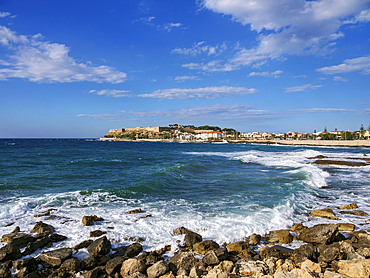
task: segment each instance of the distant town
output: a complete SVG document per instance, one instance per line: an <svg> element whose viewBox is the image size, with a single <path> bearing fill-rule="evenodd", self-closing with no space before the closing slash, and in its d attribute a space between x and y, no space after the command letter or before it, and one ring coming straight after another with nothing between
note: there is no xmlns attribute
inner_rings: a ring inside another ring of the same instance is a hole
<svg viewBox="0 0 370 278"><path fill-rule="evenodd" d="M118 141L123 140L133 140L156 141L164 140L169 141L207 142L230 142L234 143L246 141L263 141L272 143L281 140L354 140L370 140L370 124L367 130L362 125L358 131L339 131L336 129L333 131L327 131L326 126L323 132L303 133L290 131L285 133L252 132L248 133L240 132L232 128L221 128L217 126L212 126L206 125L197 127L192 125L172 124L164 127L158 126L153 127L151 126L146 127L126 128L110 129L107 135L99 139L103 141L110 140Z"/></svg>

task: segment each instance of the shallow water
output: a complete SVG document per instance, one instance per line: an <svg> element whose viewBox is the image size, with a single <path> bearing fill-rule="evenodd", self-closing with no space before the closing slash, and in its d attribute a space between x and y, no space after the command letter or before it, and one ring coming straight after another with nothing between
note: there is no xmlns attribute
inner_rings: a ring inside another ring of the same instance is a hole
<svg viewBox="0 0 370 278"><path fill-rule="evenodd" d="M142 243L146 250L157 249L171 243L174 247L181 237L172 235L173 229L184 226L202 235L204 239L212 239L221 244L243 239L253 233L263 234L271 230L286 228L303 221L308 227L325 220L321 219L308 220L308 212L313 209L329 207L334 209L343 204L357 202L361 210L370 213L368 205L370 198L369 179L370 167L325 166L308 164L313 156L322 155L344 159L350 157L360 158L369 153L369 148L334 148L258 145L214 144L196 143L102 142L90 140L0 139L0 235L11 232L17 224L23 232L28 232L36 222L41 220L54 226L58 233L68 236L68 240L53 247L72 246L89 238L89 232L98 229L108 232L107 237L123 244L129 244L128 237L141 237L146 240ZM352 222L362 229L370 228L363 217L340 214L341 222ZM106 220L89 228L81 225L83 215L96 215ZM33 216L49 209L55 209L50 216L38 218ZM127 214L128 210L140 208L145 212L139 214ZM3 227L12 222L16 223L8 227ZM151 214L148 218L139 218Z"/></svg>

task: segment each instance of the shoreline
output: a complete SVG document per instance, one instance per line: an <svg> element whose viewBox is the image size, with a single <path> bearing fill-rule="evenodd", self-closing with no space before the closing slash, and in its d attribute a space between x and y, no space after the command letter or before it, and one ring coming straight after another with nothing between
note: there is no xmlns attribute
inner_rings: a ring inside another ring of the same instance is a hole
<svg viewBox="0 0 370 278"><path fill-rule="evenodd" d="M146 252L138 241L131 244L114 247L103 231L97 230L90 232L90 239L73 246L64 246L62 242L68 237L56 233L53 226L40 221L28 232L21 231L18 225L11 233L2 235L1 241L8 243L0 249L0 277L9 278L13 277L28 278L67 278L72 277L89 278L96 277L135 278L238 278L249 277L264 278L285 278L289 277L304 278L308 277L339 278L362 278L369 277L370 263L370 234L354 224L329 222L332 220L340 220L337 214L330 208L309 211L308 219L313 218L326 219L325 224L317 224L311 227L298 223L286 229L267 231L265 235L256 234L246 235L244 240L221 245L210 239L205 239L199 234L181 226L172 232L173 236L184 235L183 241L179 242L176 250L171 250L170 244L159 250ZM362 218L364 223L369 214L359 210L356 203L340 205L340 213L355 214ZM106 220L95 215L82 217L82 225L99 227L99 222ZM293 249L285 246L295 241L302 243L299 248ZM143 212L139 209L126 212L134 214ZM34 252L39 250L44 251L35 255ZM18 223L12 223L13 228ZM175 251L169 256L169 251Z"/></svg>
<svg viewBox="0 0 370 278"><path fill-rule="evenodd" d="M370 147L370 140L242 140L228 139L226 143L237 144L256 144L279 145L304 146L315 146L338 147ZM196 141L171 139L137 139L137 140L117 138L105 138L103 137L95 140L100 141L108 141L139 142L167 142L190 143L222 143L221 141L217 141L197 140Z"/></svg>

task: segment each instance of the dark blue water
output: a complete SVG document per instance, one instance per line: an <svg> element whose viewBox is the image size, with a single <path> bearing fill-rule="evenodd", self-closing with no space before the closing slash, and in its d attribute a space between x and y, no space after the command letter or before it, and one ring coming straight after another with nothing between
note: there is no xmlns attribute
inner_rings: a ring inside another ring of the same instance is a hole
<svg viewBox="0 0 370 278"><path fill-rule="evenodd" d="M297 222L308 220L308 210L323 207L334 207L342 203L355 202L364 206L370 200L369 179L370 167L341 167L312 165L309 158L320 154L343 159L349 157L361 157L370 150L359 148L324 148L281 146L193 143L133 142L103 142L91 140L62 139L58 140L34 139L0 139L0 233L11 231L14 226L4 227L7 223L16 222L26 233L36 221L42 220L55 226L60 233L70 233L70 240L63 244L72 244L88 238L88 231L95 228L83 227L80 223L83 215L97 214L106 220L98 227L109 231L108 236L118 242L125 242L125 236L139 236L145 238L145 247L150 248L160 247L165 244L175 244L177 239L170 232L181 225L200 233L205 238L213 239L221 243L239 240L252 233L264 233L270 230L285 228ZM50 217L37 218L33 216L50 208L55 209ZM140 207L144 212L139 215L128 215L127 211ZM138 219L149 214L148 218Z"/></svg>

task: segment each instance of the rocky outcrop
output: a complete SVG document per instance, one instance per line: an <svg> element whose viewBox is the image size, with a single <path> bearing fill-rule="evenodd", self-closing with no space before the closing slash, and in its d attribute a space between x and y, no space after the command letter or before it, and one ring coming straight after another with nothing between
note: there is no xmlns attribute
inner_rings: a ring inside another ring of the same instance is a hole
<svg viewBox="0 0 370 278"><path fill-rule="evenodd" d="M338 218L335 213L334 213L332 209L328 208L324 209L322 209L311 211L309 214L310 217L317 217L324 218L332 220L338 220Z"/></svg>
<svg viewBox="0 0 370 278"><path fill-rule="evenodd" d="M104 221L104 219L100 217L98 217L95 215L91 216L84 216L82 219L82 224L85 226L90 226L94 225L94 222L100 221Z"/></svg>
<svg viewBox="0 0 370 278"><path fill-rule="evenodd" d="M96 240L87 247L87 250L91 256L96 256L108 254L111 248L111 244L109 240L105 236Z"/></svg>
<svg viewBox="0 0 370 278"><path fill-rule="evenodd" d="M66 260L72 257L72 249L68 248L62 248L56 250L45 252L39 255L37 258L41 263L46 263L46 265L53 267L58 267Z"/></svg>

